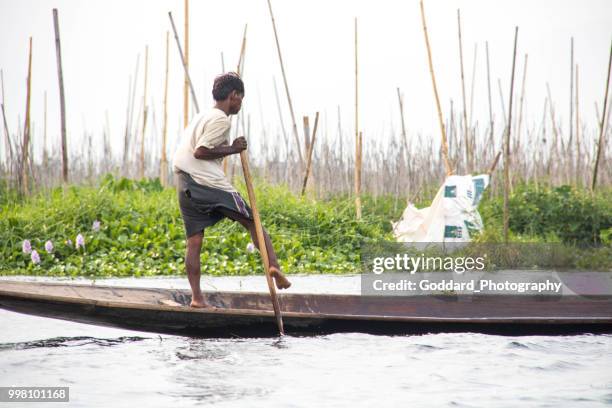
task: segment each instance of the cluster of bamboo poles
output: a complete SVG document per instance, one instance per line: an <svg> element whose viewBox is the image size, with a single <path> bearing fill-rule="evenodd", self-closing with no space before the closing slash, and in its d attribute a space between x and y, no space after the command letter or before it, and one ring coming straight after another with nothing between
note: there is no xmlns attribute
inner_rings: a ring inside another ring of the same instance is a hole
<svg viewBox="0 0 612 408"><path fill-rule="evenodd" d="M277 103L277 124L270 127L261 119L261 135L252 135L250 114L240 114L234 124L234 138L240 130L251 139L250 146L257 150L252 172L271 183L284 183L298 193L321 197L338 194L354 195L357 217L361 214L360 194L394 195L402 207L402 200L418 201L430 198L446 175L488 172L503 183L492 183L492 192L508 194L517 183L528 182L553 185L568 184L594 189L598 185L612 185L612 164L610 146L604 142L610 137L608 96L610 63L602 111L597 107L597 127L588 127L579 105L579 68L574 59L573 39L571 40L570 111L569 127L564 127L555 112L555 102L548 86L540 123L527 123L524 117L528 54L524 54L518 103L513 104L518 28L515 33L515 44L508 107L498 78L498 88L502 121L494 120L494 114L488 47L485 42L489 117L480 122L472 115L477 47L474 51L474 63L470 87L466 87L460 14L457 10L461 91L461 107L452 100L443 108L436 82L423 5L421 1L422 21L440 128L441 139L428 135L407 133L402 91L397 87L397 107L393 114L401 125L398 131L392 126L379 132L362 132L359 121L359 71L357 18L354 22L354 69L355 83L354 129L343 129L341 106L334 112L315 112L312 132L310 125L312 117L302 116L302 132L299 132L271 3L267 0L290 118L285 118L275 81L273 85ZM98 142L99 132L86 131L80 145L67 146L60 36L57 10L53 10L61 118L61 144L50 144L47 135L46 94L41 159L36 161L33 155L33 135L30 114L32 40L30 44L25 121L11 133L4 109L4 84L1 70L4 161L0 161L0 175L26 194L34 188L53 186L61 182L95 183L99 176L109 172L133 178L159 177L166 186L171 183L168 155L173 151L180 135L170 138L167 131L168 76L170 32L165 37L165 76L161 127L157 123L155 106L149 106L147 92L149 56L147 46L144 51L144 78L142 99L135 97L141 57L137 57L134 75L130 77L123 147L120 152L111 147L108 114L101 132L102 143ZM189 76L189 35L188 0L185 0L184 50L172 18L170 27L173 31L185 71L183 127L189 122L190 104L198 104ZM236 72L243 73L247 32L245 25ZM233 179L241 169L235 157L225 163L226 173ZM495 167L503 152L502 168ZM141 107L136 110L136 99L141 100Z"/></svg>

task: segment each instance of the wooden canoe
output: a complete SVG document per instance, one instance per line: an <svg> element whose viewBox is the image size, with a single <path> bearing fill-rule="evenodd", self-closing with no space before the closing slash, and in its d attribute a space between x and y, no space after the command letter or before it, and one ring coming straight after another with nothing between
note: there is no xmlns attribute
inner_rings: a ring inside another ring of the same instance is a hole
<svg viewBox="0 0 612 408"><path fill-rule="evenodd" d="M301 294L279 294L286 334L307 335L340 332L360 332L378 334L415 334L435 332L478 332L515 335L532 334L612 333L612 298L608 296L566 296L555 298L520 295L436 296L391 297L368 297L355 295ZM270 299L268 293L240 292L204 292L205 298L215 308L207 309L194 309L187 306L191 298L189 290L138 288L56 283L24 282L0 280L0 308L27 314L98 325L159 333L186 335L196 337L275 336L277 331Z"/></svg>

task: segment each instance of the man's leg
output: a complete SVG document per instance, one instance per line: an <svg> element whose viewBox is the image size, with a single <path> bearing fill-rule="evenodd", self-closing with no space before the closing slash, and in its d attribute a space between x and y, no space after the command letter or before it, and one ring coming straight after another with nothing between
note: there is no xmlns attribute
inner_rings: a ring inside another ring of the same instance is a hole
<svg viewBox="0 0 612 408"><path fill-rule="evenodd" d="M192 298L191 307L207 307L200 289L200 278L201 274L200 267L200 254L203 237L203 232L191 236L187 238L186 247L186 253L185 262L188 279L192 292Z"/></svg>
<svg viewBox="0 0 612 408"><path fill-rule="evenodd" d="M292 285L282 272L269 235L264 227L263 231L269 262L269 269L278 289L284 289L288 288ZM240 223L243 227L249 231L252 241L257 248L260 249L254 221L247 218L238 213L223 209L222 208L221 212L229 218Z"/></svg>

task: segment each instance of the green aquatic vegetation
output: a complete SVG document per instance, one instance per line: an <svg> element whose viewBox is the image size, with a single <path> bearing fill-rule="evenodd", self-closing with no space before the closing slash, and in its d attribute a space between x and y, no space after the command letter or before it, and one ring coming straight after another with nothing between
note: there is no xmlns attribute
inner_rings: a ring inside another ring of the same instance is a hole
<svg viewBox="0 0 612 408"><path fill-rule="evenodd" d="M53 189L21 200L7 189L0 191L0 275L17 274L96 277L174 275L184 273L185 236L174 188L162 188L158 180L132 180L108 176L103 177L98 187L74 186ZM294 194L285 186L268 184L257 180L256 193L263 223L270 233L282 267L287 273L357 273L361 271L361 247L368 242L393 241L390 221L399 219L403 210L404 198L363 196L363 219L356 221L353 197L337 196L317 201ZM609 267L612 250L579 249L580 245L597 243L609 247L612 234L610 190L593 195L565 188L536 190L531 186L521 186L511 197L510 214L512 242L557 242L568 246L574 267L600 269ZM217 275L243 275L263 272L258 252L246 250L251 237L239 224L225 220L206 230L201 257L202 273ZM501 198L487 197L479 206L486 226L477 242L501 242ZM238 183L239 189L246 198L244 186ZM35 263L32 254L36 250Z"/></svg>
<svg viewBox="0 0 612 408"><path fill-rule="evenodd" d="M158 181L136 181L105 176L98 187L70 187L64 190L60 188L36 195L21 202L6 203L1 207L0 224L0 273L60 276L147 276L183 273L185 244L183 227L174 190L162 188ZM350 200L330 201L314 201L294 195L285 187L257 183L258 204L264 225L272 236L282 268L289 273L356 273L359 269L359 248L363 241L390 239L389 229L379 222L380 214L375 213L359 222L355 220L354 207ZM203 274L234 275L264 273L258 253L247 251L247 245L251 242L249 234L238 224L225 220L206 231L201 257ZM28 240L40 256L40 264L31 263L30 254L24 254L22 248L24 240ZM47 240L55 244L50 253L44 249Z"/></svg>

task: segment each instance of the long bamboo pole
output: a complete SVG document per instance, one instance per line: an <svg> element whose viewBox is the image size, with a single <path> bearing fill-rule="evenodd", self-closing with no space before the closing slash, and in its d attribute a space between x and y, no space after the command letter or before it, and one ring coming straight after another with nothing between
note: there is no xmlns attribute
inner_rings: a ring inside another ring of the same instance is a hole
<svg viewBox="0 0 612 408"><path fill-rule="evenodd" d="M0 68L0 84L2 91L2 98L0 106L2 110L3 120L3 127L5 136L6 150L6 163L10 173L12 173L12 169L15 163L13 155L12 143L11 143L9 130L5 114L5 100L4 85L3 72Z"/></svg>
<svg viewBox="0 0 612 408"><path fill-rule="evenodd" d="M601 152L603 147L604 141L604 136L606 131L607 123L606 119L607 115L608 103L608 95L610 78L612 66L612 42L611 42L607 75L605 94L602 113L601 118L600 133L597 146L597 149L593 171L591 187L591 190L594 191L597 181L598 169L601 156Z"/></svg>
<svg viewBox="0 0 612 408"><path fill-rule="evenodd" d="M573 182L571 173L575 168L574 162L578 158L574 159L575 152L572 150L573 136L574 138L573 132L574 128L573 127L574 111L573 113L574 103L574 99L573 95L574 91L574 39L575 38L571 37L570 46L570 86L569 109L569 138L567 148L567 156L569 159L569 163L565 167L567 174L567 182L569 183Z"/></svg>
<svg viewBox="0 0 612 408"><path fill-rule="evenodd" d="M361 130L358 136L357 143L356 167L357 171L356 174L356 180L355 184L356 190L356 196L360 198L361 192L362 163L363 149L362 147L363 137ZM358 208L361 209L360 205ZM358 204L361 205L361 202Z"/></svg>
<svg viewBox="0 0 612 408"><path fill-rule="evenodd" d="M312 138L308 146L308 151L306 171L305 174L301 193L302 197L305 194L311 168L312 159L318 126L319 118L319 112L316 112L315 121Z"/></svg>
<svg viewBox="0 0 612 408"><path fill-rule="evenodd" d="M246 25L245 23L239 56L239 58L235 72L240 76L242 76L246 46L247 23ZM231 156L226 156L223 160L223 169L225 174L228 175L228 166L231 159ZM238 137L239 132L240 122L239 118L237 117L235 122L236 124L235 129L234 138ZM230 179L234 178L233 177L233 171L234 167L232 163L232 174L230 175ZM244 130L244 121L242 121L243 132ZM241 111L237 116L242 117Z"/></svg>
<svg viewBox="0 0 612 408"><path fill-rule="evenodd" d="M403 98L400 92L400 90L398 86L396 89L397 91L401 122L402 142L403 143L406 150L406 153L408 153L408 142L405 125L404 115L403 102Z"/></svg>
<svg viewBox="0 0 612 408"><path fill-rule="evenodd" d="M489 109L489 141L492 154L495 150L494 135L494 125L492 109L491 83L490 80L490 72L489 55L488 40L485 44L486 50L486 56L487 78L488 101Z"/></svg>
<svg viewBox="0 0 612 408"><path fill-rule="evenodd" d="M470 137L471 153L470 151L471 163L471 168L473 172L475 165L475 158L477 146L476 141L476 129L473 125L473 113L474 99L475 91L474 93L477 65L478 45L476 42L474 45L474 50L472 70L472 74L470 90L470 100L469 111L468 119L469 117L468 129Z"/></svg>
<svg viewBox="0 0 612 408"><path fill-rule="evenodd" d="M28 179L28 170L30 143L30 111L31 91L32 45L32 37L29 37L29 44L28 68L27 83L26 105L25 114L25 119L23 137L21 170L21 180L22 194L28 194L29 190Z"/></svg>
<svg viewBox="0 0 612 408"><path fill-rule="evenodd" d="M165 70L164 95L163 104L163 116L162 139L160 173L160 180L163 187L167 186L168 182L167 178L168 176L168 168L166 147L167 141L167 109L168 89L169 67L169 32L166 30L166 47Z"/></svg>
<svg viewBox="0 0 612 408"><path fill-rule="evenodd" d="M243 150L240 155L245 182L253 215L260 252L263 261L266 278L272 302L279 333L284 336L284 331L281 311L280 306L269 267L269 259L259 212L256 203L256 199L249 167L247 153ZM191 82L187 67L182 59L184 70L189 82L190 89L192 90L192 98L197 113L199 113L199 106L194 92L193 94L193 86ZM179 51L182 57L180 42L175 34ZM174 25L170 11L169 16L174 29Z"/></svg>
<svg viewBox="0 0 612 408"><path fill-rule="evenodd" d="M44 114L43 121L44 119L43 126L43 168L45 172L45 174L48 174L48 168L47 170L48 162L47 139L47 93L45 90L44 95Z"/></svg>
<svg viewBox="0 0 612 408"><path fill-rule="evenodd" d="M139 176L140 179L143 179L145 175L145 136L147 121L148 112L147 99L148 68L148 44L145 48L145 55L144 78L143 105L143 113L141 135L140 157Z"/></svg>
<svg viewBox="0 0 612 408"><path fill-rule="evenodd" d="M433 67L431 52L427 30L424 8L423 4L423 0L420 0L420 6L422 23L428 56L428 60L431 77L438 115L439 124L442 137L442 154L447 176L454 174L448 156L448 145L444 123L437 89Z"/></svg>
<svg viewBox="0 0 612 408"><path fill-rule="evenodd" d="M515 130L517 133L519 139L521 135L523 111L525 91L525 87L527 70L528 58L528 54L525 54L524 68L521 89L521 91L518 122L517 126Z"/></svg>
<svg viewBox="0 0 612 408"><path fill-rule="evenodd" d="M576 159L575 164L575 170L576 184L580 185L581 156L580 139L580 125L579 102L579 67L576 63L575 72L575 128L576 126L575 133Z"/></svg>
<svg viewBox="0 0 612 408"><path fill-rule="evenodd" d="M361 191L361 162L360 157L361 153L359 125L359 103L358 80L358 28L357 17L354 20L354 62L355 84L355 147L356 147L354 175L355 193L355 198L356 216L357 220L360 220L362 215L360 191Z"/></svg>
<svg viewBox="0 0 612 408"><path fill-rule="evenodd" d="M457 9L458 33L459 46L460 66L460 73L462 93L463 109L463 137L465 145L465 149L466 167L467 173L471 173L472 169L471 160L471 152L469 132L468 128L467 109L465 86L463 57L462 44L461 28L460 9Z"/></svg>
<svg viewBox="0 0 612 408"><path fill-rule="evenodd" d="M60 100L60 113L61 133L62 155L62 177L64 185L68 183L68 152L66 130L66 121L65 102L64 85L62 65L61 52L60 34L59 30L58 11L57 9L53 9L53 14L55 35L56 53Z"/></svg>
<svg viewBox="0 0 612 408"><path fill-rule="evenodd" d="M294 136L296 144L300 166L303 164L303 160L297 128L293 107L290 94L281 51L274 17L270 0L267 0L269 10L272 23L273 29L276 45L278 55L286 93L292 122L292 129Z"/></svg>
<svg viewBox="0 0 612 408"><path fill-rule="evenodd" d="M282 316L278 299L270 271L269 270L269 258L259 212L257 207L255 194L252 182L246 151L242 151L240 154L241 162L249 199L255 225L257 238L259 243L259 249L262 257L267 283L271 297L277 325L281 336L284 335L284 330Z"/></svg>
<svg viewBox="0 0 612 408"><path fill-rule="evenodd" d="M184 69L185 77L187 78L187 82L190 90L191 96L196 112L199 112L199 107L195 93L194 87L189 75L188 67L186 63L181 45L176 28L171 12L168 12L169 17L173 31L177 46L181 59L182 64ZM186 117L184 114L184 120Z"/></svg>
<svg viewBox="0 0 612 408"><path fill-rule="evenodd" d="M187 127L189 120L189 87L192 86L190 78L188 77L189 59L189 0L184 0L184 11L185 15L184 24L184 37L185 41L184 58L185 73L184 77L183 98L183 119L184 127Z"/></svg>
<svg viewBox="0 0 612 408"><path fill-rule="evenodd" d="M509 236L509 193L510 171L510 144L513 95L516 58L518 34L518 27L515 27L514 50L511 77L509 103L509 107L507 125L504 141L504 181L503 204L503 225L504 241L508 244Z"/></svg>
<svg viewBox="0 0 612 408"><path fill-rule="evenodd" d="M124 139L122 157L122 168L125 174L126 163L128 156L129 137L130 131L130 117L131 119L130 113L132 98L132 78L133 77L129 76L128 83L128 91L126 111L126 119L124 133Z"/></svg>

